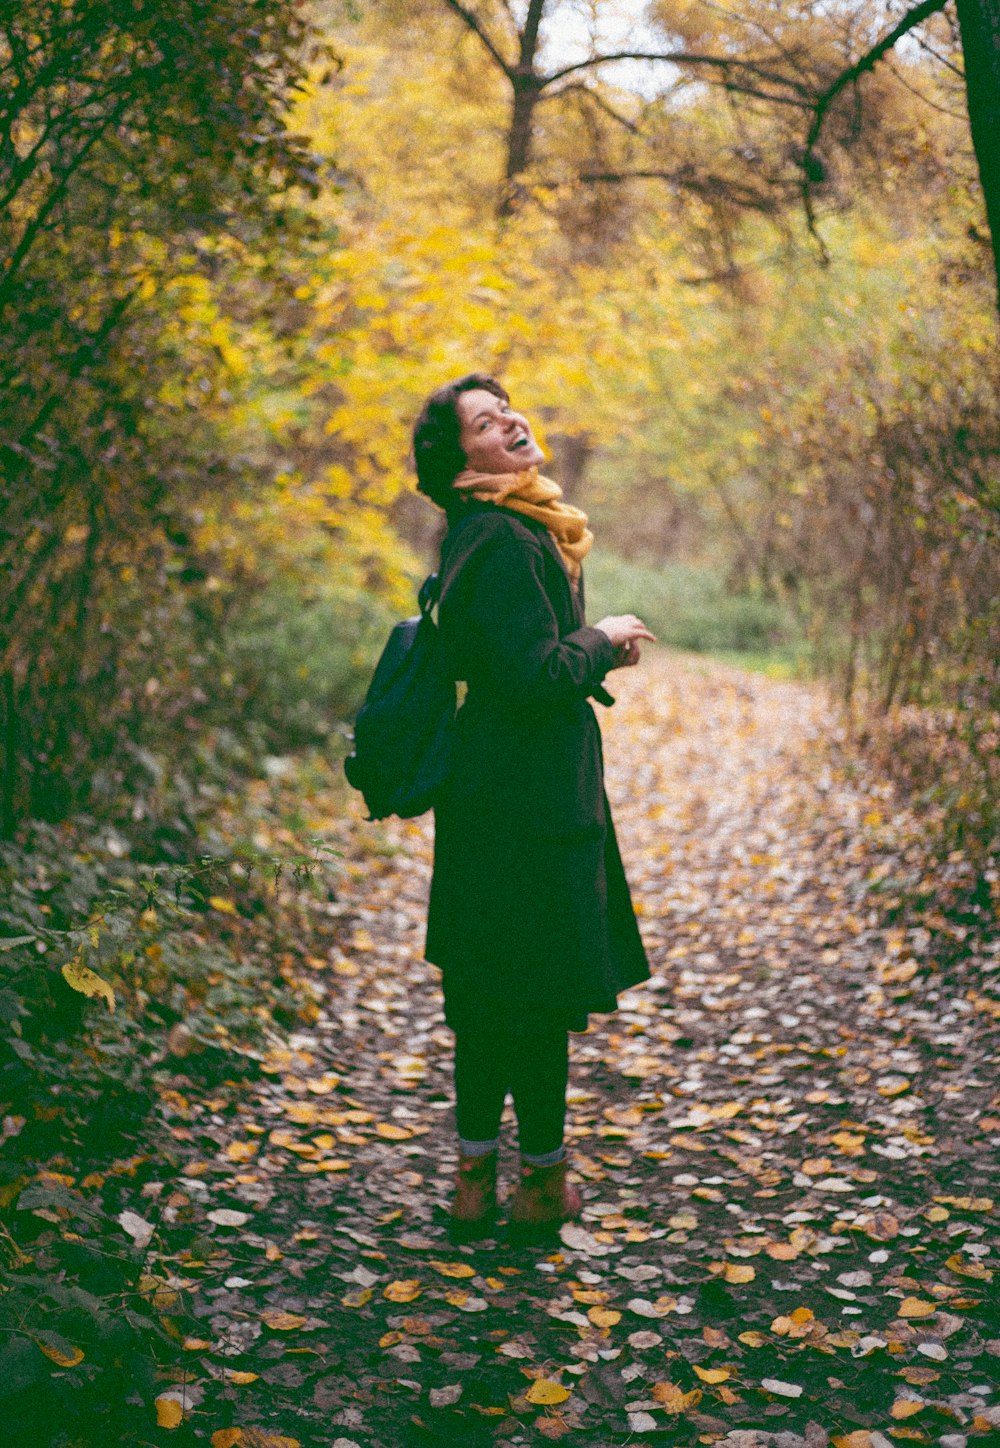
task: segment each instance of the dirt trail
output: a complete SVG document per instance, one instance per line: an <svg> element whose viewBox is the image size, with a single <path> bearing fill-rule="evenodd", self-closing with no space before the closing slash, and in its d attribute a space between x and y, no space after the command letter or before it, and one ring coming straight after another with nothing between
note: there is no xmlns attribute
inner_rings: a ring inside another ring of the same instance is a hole
<svg viewBox="0 0 1000 1448"><path fill-rule="evenodd" d="M531 1444L563 1438L575 1448L664 1443L874 1448L902 1442L1000 1441L1000 1323L989 1252L996 1247L997 1017L984 996L949 985L929 960L926 932L884 926L874 885L891 871L909 826L892 791L842 750L836 719L815 690L659 654L614 678L619 702L602 716L609 796L655 978L573 1044L570 1142L586 1200L583 1219L543 1252L496 1241L456 1249L447 1242L445 1212L454 1160L448 1075L451 1037L442 1024L436 971L420 959L430 863L430 821L350 826L346 875L333 902L309 906L308 960L318 994L317 1019L272 1057L260 1088L186 1106L202 1157L180 1170L163 1230L201 1225L204 1269L175 1258L202 1324L193 1433L251 1424L308 1445ZM515 1163L511 1122L502 1172L509 1184Z"/></svg>

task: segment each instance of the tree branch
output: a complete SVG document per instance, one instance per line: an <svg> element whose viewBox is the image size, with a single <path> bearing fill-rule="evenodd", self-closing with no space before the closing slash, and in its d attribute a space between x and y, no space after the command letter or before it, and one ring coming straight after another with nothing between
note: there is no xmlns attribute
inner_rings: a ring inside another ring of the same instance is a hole
<svg viewBox="0 0 1000 1448"><path fill-rule="evenodd" d="M597 56L564 67L543 78L543 84L547 86L567 75L613 62L627 60L638 61L667 62L679 65L697 65L726 71L743 71L760 79L784 86L803 94L807 94L805 87L786 76L772 71L759 62L677 50L658 52L621 51ZM947 0L939 0L939 5L943 5ZM451 5L455 0L446 0Z"/></svg>
<svg viewBox="0 0 1000 1448"><path fill-rule="evenodd" d="M476 15L459 0L444 0L445 4L454 12L477 37L499 67L509 79L512 78L513 66L504 58L503 54L484 28Z"/></svg>
<svg viewBox="0 0 1000 1448"><path fill-rule="evenodd" d="M572 82L556 91L540 97L542 101L558 99L570 93L581 93L612 119L621 125L634 135L641 135L641 129L638 125L618 112L597 92L589 86L582 82Z"/></svg>
<svg viewBox="0 0 1000 1448"><path fill-rule="evenodd" d="M537 49L539 29L544 10L545 0L530 0L525 24L520 37L520 51L519 64L522 69L533 69L535 54Z"/></svg>
<svg viewBox="0 0 1000 1448"><path fill-rule="evenodd" d="M911 30L945 7L947 0L921 0L923 1L905 14L895 27L857 61L843 71L814 102L814 116L800 163L802 174L801 193L809 231L818 244L824 260L828 260L827 250L817 231L812 195L815 148L831 104L843 90L873 68L896 43Z"/></svg>

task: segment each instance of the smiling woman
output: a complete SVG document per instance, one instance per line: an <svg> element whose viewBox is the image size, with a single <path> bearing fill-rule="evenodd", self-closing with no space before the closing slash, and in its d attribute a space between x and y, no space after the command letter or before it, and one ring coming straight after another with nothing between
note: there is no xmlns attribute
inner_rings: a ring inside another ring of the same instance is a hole
<svg viewBox="0 0 1000 1448"><path fill-rule="evenodd" d="M511 1221L523 1231L550 1227L579 1211L580 1195L567 1181L563 1140L569 1030L586 1031L589 1013L615 1010L617 993L649 977L604 789L600 733L590 697L610 705L602 680L612 668L638 663L640 640L654 637L635 616L605 618L594 628L585 623L582 564L594 541L584 512L563 502L560 487L537 472L545 458L525 417L513 409L504 387L488 376L472 374L435 391L415 424L414 447L419 489L445 510L449 526L441 551L440 637L454 678L468 685L458 719L454 764L435 804L435 851L425 956L442 969L446 1020L455 1032L455 1092L460 1154L452 1221L464 1234L482 1233L494 1217L500 1123L507 1091L513 1095L521 1152L521 1179L511 1205Z"/></svg>

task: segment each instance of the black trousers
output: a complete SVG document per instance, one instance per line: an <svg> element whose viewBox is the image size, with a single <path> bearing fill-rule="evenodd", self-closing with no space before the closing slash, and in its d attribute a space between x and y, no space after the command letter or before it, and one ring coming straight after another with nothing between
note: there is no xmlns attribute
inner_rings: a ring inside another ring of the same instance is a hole
<svg viewBox="0 0 1000 1448"><path fill-rule="evenodd" d="M468 1141L490 1141L498 1135L507 1092L512 1093L518 1124L520 1150L536 1156L556 1150L563 1142L568 1072L568 1032L562 1029L529 1034L461 1030L456 1032L454 1076L458 1135Z"/></svg>

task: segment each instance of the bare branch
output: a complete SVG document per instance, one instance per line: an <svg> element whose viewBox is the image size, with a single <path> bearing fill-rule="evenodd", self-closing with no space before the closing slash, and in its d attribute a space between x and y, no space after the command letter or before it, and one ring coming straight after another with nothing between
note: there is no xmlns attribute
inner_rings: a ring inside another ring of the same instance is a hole
<svg viewBox="0 0 1000 1448"><path fill-rule="evenodd" d="M769 186L768 192L758 192L752 188L713 174L699 175L683 167L675 171L660 169L638 169L623 171L583 172L580 176L581 181L589 183L622 184L632 180L658 180L701 195L731 200L746 208L769 213L776 205L770 193L773 188Z"/></svg>
<svg viewBox="0 0 1000 1448"><path fill-rule="evenodd" d="M895 27L857 61L842 72L814 102L814 116L800 163L802 172L801 193L809 232L817 243L824 263L829 260L829 253L817 230L815 212L812 198L813 174L816 169L815 148L831 104L842 91L872 69L897 42L911 30L945 7L947 0L922 0L922 2L905 14Z"/></svg>
<svg viewBox="0 0 1000 1448"><path fill-rule="evenodd" d="M496 63L510 79L514 68L505 58L499 48L486 31L477 16L459 0L445 0L445 4L454 12L477 37Z"/></svg>
<svg viewBox="0 0 1000 1448"><path fill-rule="evenodd" d="M944 8L948 0L922 0L921 4L910 10L890 32L857 61L842 72L836 79L815 101L815 116L809 132L803 162L805 167L819 137L828 111L834 99L847 87L873 68L884 55L906 34L931 16Z"/></svg>
<svg viewBox="0 0 1000 1448"><path fill-rule="evenodd" d="M530 0L525 25L520 37L521 41L519 63L522 69L533 69L535 53L537 49L539 29L544 10L545 0Z"/></svg>
<svg viewBox="0 0 1000 1448"><path fill-rule="evenodd" d="M657 52L621 51L604 54L562 68L544 78L543 84L547 86L567 75L613 62L629 60L701 66L726 72L743 72L762 80L786 87L804 95L809 94L802 84L790 80L788 76L773 71L760 62L677 50ZM939 0L942 6L947 0ZM451 4L456 0L446 0Z"/></svg>
<svg viewBox="0 0 1000 1448"><path fill-rule="evenodd" d="M540 100L544 101L558 99L570 93L579 93L586 97L607 115L634 135L642 134L641 129L637 124L618 112L599 93L583 82L572 82L556 91L541 95Z"/></svg>

